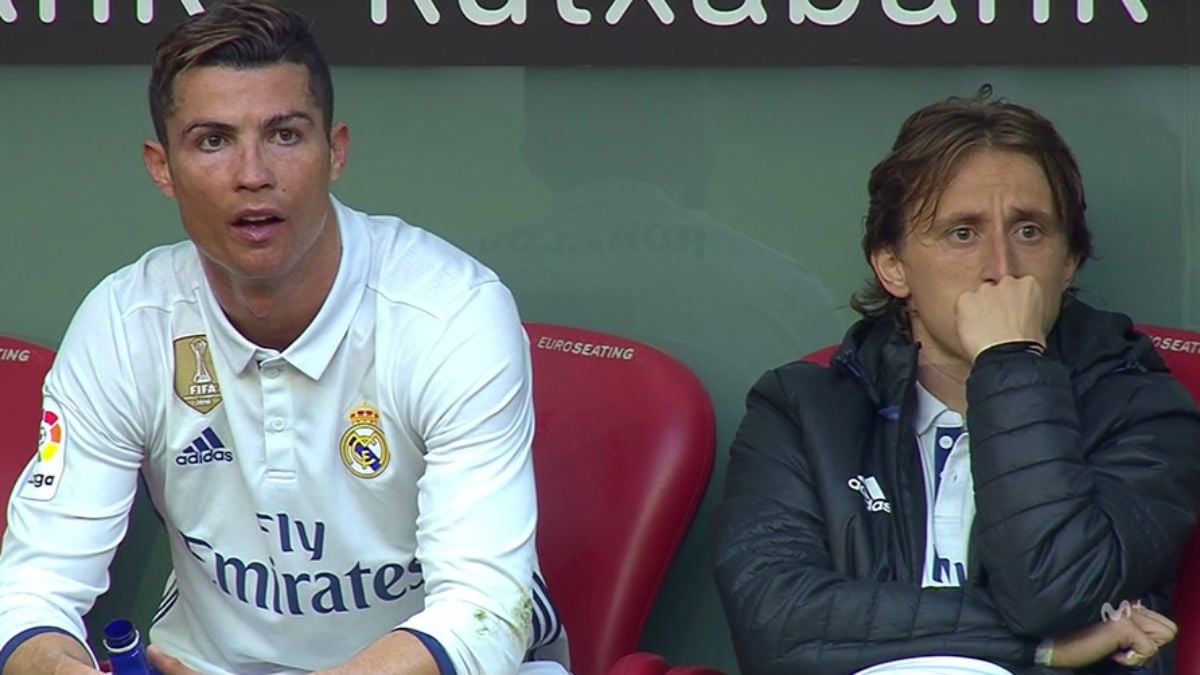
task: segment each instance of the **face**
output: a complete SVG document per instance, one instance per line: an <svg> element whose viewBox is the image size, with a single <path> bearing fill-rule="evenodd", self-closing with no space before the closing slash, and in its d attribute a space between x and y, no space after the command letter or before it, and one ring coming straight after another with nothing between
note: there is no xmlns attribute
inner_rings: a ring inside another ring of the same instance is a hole
<svg viewBox="0 0 1200 675"><path fill-rule="evenodd" d="M340 241L329 195L330 185L340 174L347 158L349 139L347 127L339 124L327 139L323 116L310 93L307 69L293 63L254 68L200 67L184 71L174 82L174 107L166 122L166 146L148 141L143 153L146 166L160 192L177 201L184 230L198 248L207 274L218 290L254 286L278 287L311 275L334 275L340 256Z"/></svg>
<svg viewBox="0 0 1200 675"><path fill-rule="evenodd" d="M872 264L883 287L895 297L907 299L911 313L914 338L922 344L922 359L970 365L970 359L959 344L954 307L959 296L1005 277L1035 276L1046 300L1042 326L1047 332L1057 318L1063 294L1070 284L1079 261L1069 251L1065 230L1056 215L1054 197L1045 174L1036 160L1025 154L983 149L963 158L938 200L931 216L911 218L900 246L895 251L879 251L872 256Z"/></svg>

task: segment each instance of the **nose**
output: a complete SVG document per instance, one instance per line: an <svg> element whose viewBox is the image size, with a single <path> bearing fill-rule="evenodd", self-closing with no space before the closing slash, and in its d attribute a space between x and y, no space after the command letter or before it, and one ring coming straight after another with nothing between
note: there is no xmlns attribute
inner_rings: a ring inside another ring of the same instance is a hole
<svg viewBox="0 0 1200 675"><path fill-rule="evenodd" d="M1012 242L1007 236L999 235L991 238L985 252L986 258L984 266L984 282L993 284L998 283L1004 276L1016 276L1015 253Z"/></svg>
<svg viewBox="0 0 1200 675"><path fill-rule="evenodd" d="M268 153L259 143L250 143L245 146L240 154L237 175L238 187L243 190L256 191L272 187L275 181Z"/></svg>

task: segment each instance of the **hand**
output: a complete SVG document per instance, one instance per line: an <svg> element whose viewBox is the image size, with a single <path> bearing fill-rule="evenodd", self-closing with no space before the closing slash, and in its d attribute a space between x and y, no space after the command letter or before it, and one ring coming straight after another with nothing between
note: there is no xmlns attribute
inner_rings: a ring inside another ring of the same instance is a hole
<svg viewBox="0 0 1200 675"><path fill-rule="evenodd" d="M69 657L65 657L57 661L56 665L51 666L49 670L44 672L51 672L57 675L109 675L88 664L83 663L75 659Z"/></svg>
<svg viewBox="0 0 1200 675"><path fill-rule="evenodd" d="M1139 604L1133 606L1130 617L1142 632L1152 639L1158 649L1173 641L1177 634L1178 628L1176 624L1168 618ZM1136 667L1150 664L1154 660L1154 655L1145 655L1140 652L1121 651L1111 656L1112 660L1126 666Z"/></svg>
<svg viewBox="0 0 1200 675"><path fill-rule="evenodd" d="M1157 654L1159 648L1173 640L1177 629L1174 623L1162 615L1145 608L1137 608L1130 615L1111 621L1102 621L1070 634L1054 639L1051 666L1056 668L1079 669L1097 662L1107 657L1124 665L1136 666L1143 665Z"/></svg>
<svg viewBox="0 0 1200 675"><path fill-rule="evenodd" d="M1017 277L1005 276L996 283L985 283L975 290L966 292L958 297L955 308L957 333L965 354L973 363L977 356L988 348L1002 343L1018 341L1033 341L1045 346L1045 303L1039 282L1032 276Z"/></svg>
<svg viewBox="0 0 1200 675"><path fill-rule="evenodd" d="M63 675L106 675L93 666L92 657L80 641L66 634L57 632L49 632L36 635L23 642L10 656L3 670L8 673L29 673Z"/></svg>
<svg viewBox="0 0 1200 675"><path fill-rule="evenodd" d="M154 645L150 645L147 649L147 656L152 666L162 675L200 675L199 672L187 666L180 660L167 654Z"/></svg>

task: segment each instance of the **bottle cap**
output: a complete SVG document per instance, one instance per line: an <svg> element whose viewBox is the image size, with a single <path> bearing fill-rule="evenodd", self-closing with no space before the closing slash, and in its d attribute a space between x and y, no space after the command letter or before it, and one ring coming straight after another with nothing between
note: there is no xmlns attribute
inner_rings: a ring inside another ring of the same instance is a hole
<svg viewBox="0 0 1200 675"><path fill-rule="evenodd" d="M137 645L139 637L138 631L131 621L123 619L118 619L110 622L104 629L103 643L108 652L116 654L129 651Z"/></svg>

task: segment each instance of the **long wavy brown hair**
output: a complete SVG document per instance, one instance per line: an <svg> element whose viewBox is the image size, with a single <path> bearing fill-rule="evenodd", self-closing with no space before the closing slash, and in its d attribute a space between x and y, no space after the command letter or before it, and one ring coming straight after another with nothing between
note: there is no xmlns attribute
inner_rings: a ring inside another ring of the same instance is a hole
<svg viewBox="0 0 1200 675"><path fill-rule="evenodd" d="M993 99L990 85L983 85L973 97L952 97L918 109L905 120L889 153L873 168L868 181L869 204L861 246L868 262L875 251L898 250L910 224L924 221L936 210L938 199L962 160L977 150L986 149L1022 153L1034 159L1044 170L1052 191L1057 217L1066 234L1069 249L1081 264L1092 255L1092 236L1085 219L1086 204L1081 175L1075 157L1050 120L1034 110L1002 99ZM893 316L907 326L904 300L890 295L875 277L851 297L851 306L866 318Z"/></svg>

